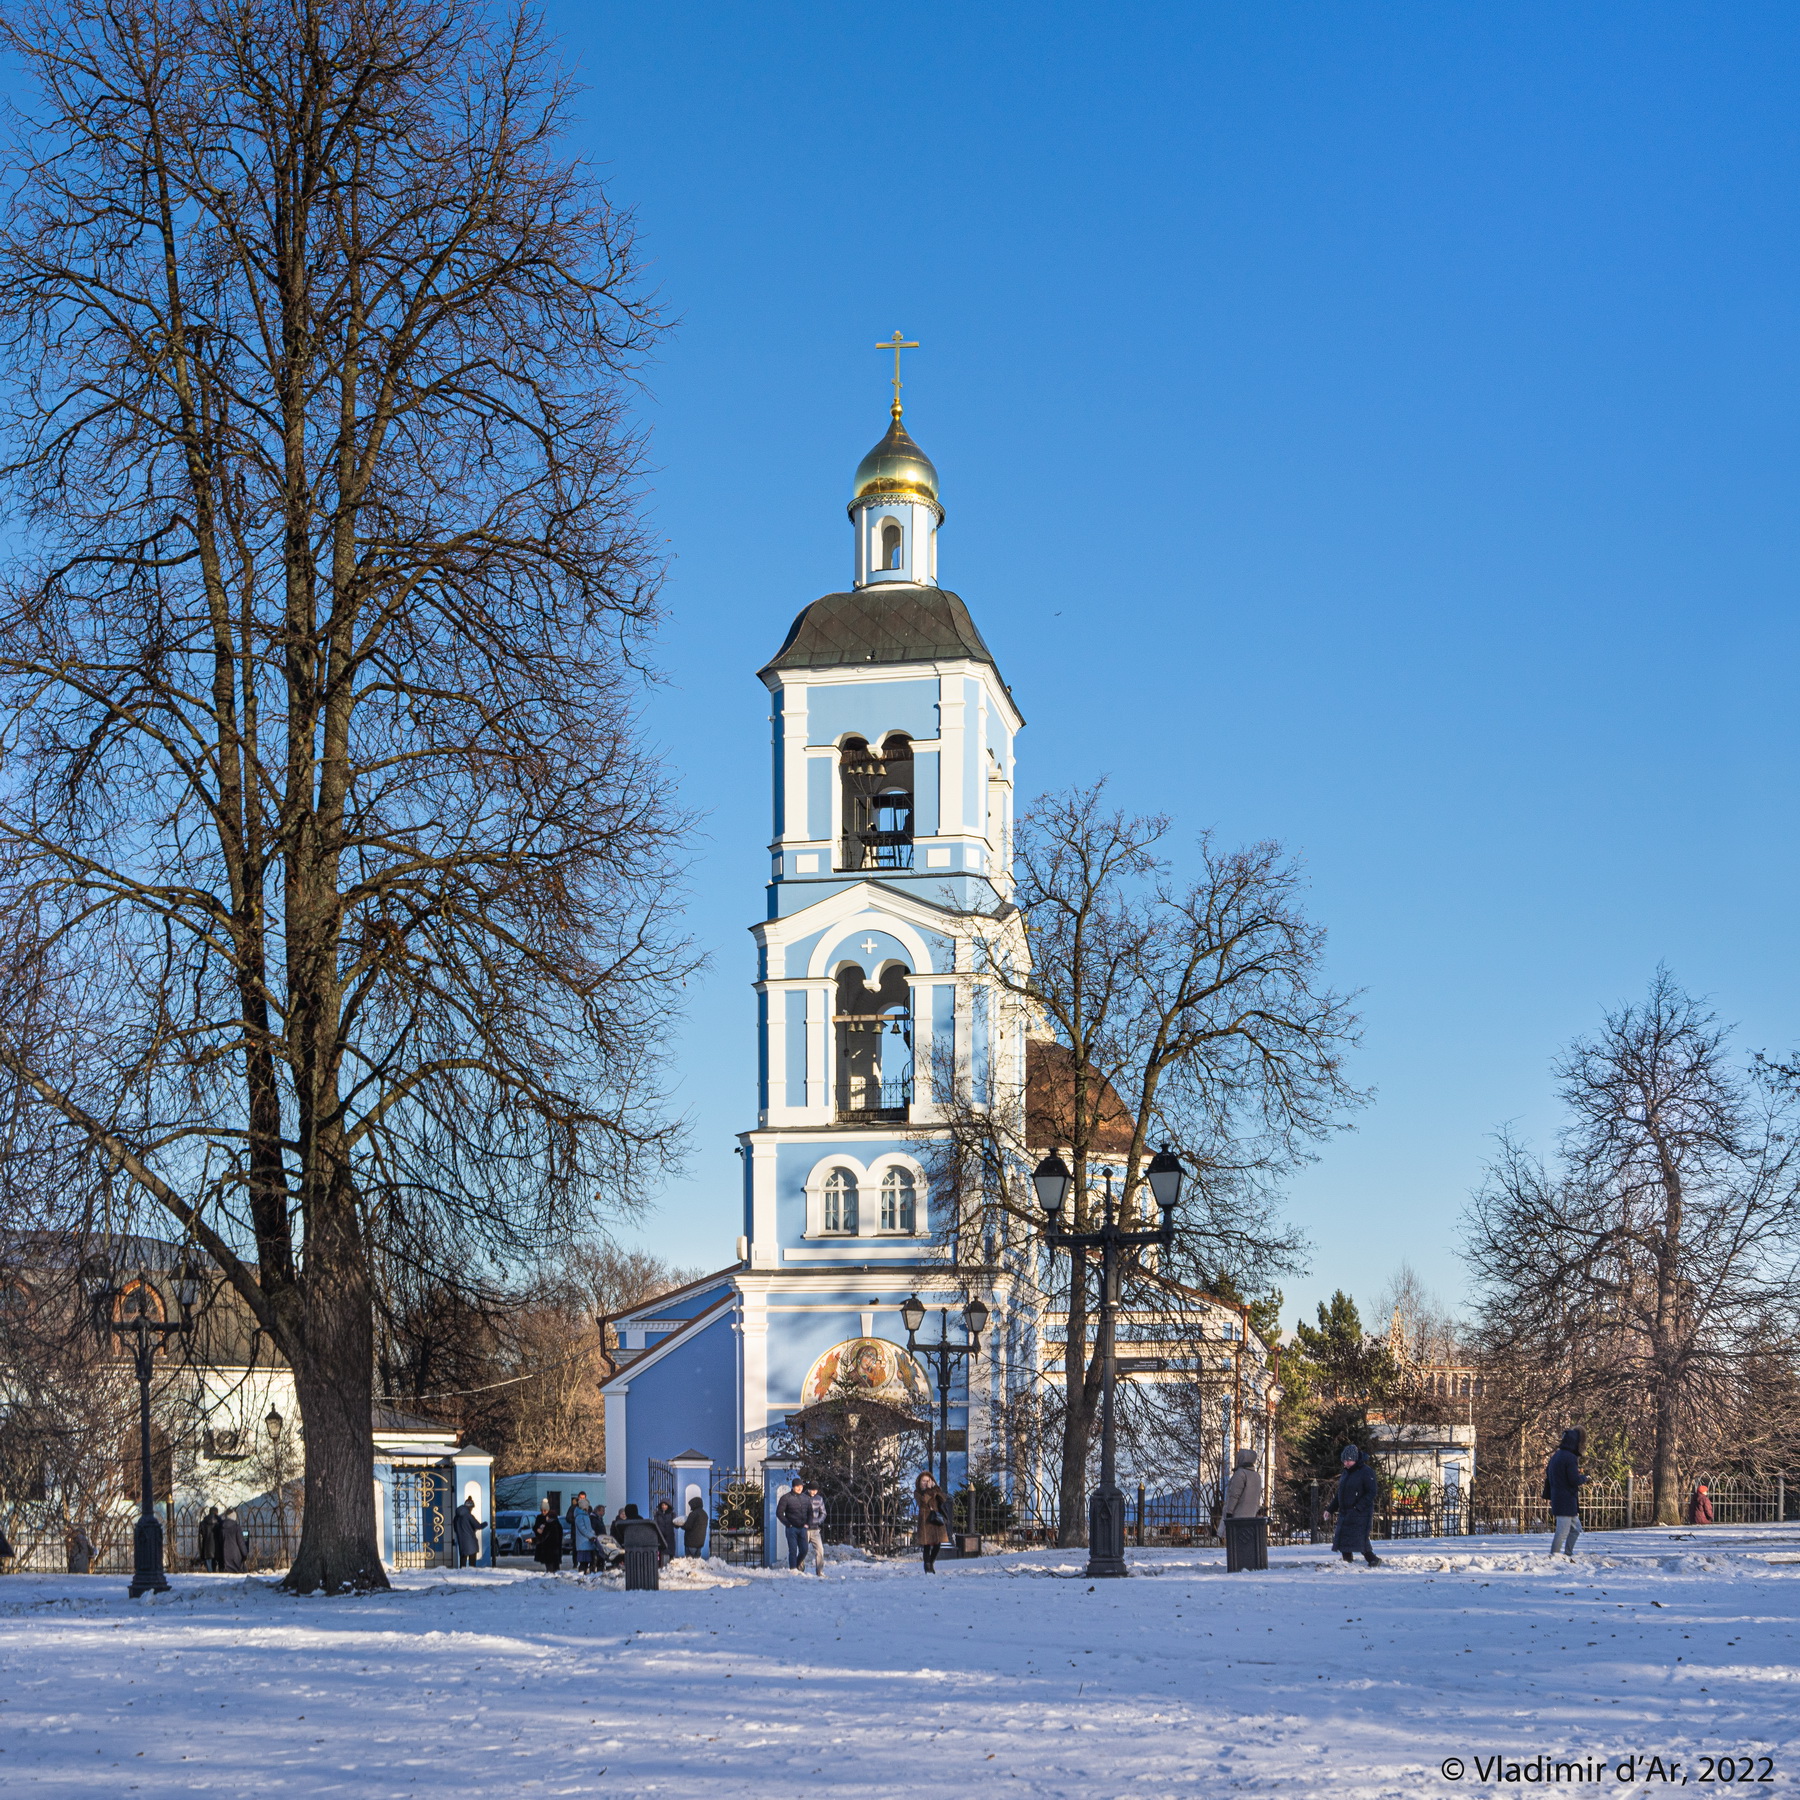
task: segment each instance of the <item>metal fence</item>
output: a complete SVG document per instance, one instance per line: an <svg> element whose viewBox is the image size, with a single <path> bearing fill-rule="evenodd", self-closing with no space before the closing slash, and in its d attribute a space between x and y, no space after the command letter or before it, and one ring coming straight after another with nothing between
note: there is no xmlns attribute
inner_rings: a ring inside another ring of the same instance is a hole
<svg viewBox="0 0 1800 1800"><path fill-rule="evenodd" d="M12 1570L39 1573L66 1572L70 1569L72 1525L64 1513L50 1504L39 1502L14 1506L3 1521L14 1550ZM298 1547L301 1522L299 1506L255 1501L235 1508L248 1545L249 1570L286 1569ZM90 1573L127 1574L132 1571L136 1508L114 1510L80 1521L94 1547ZM174 1573L203 1568L199 1529L207 1508L195 1503L179 1506L161 1505L157 1514L163 1525L165 1566Z"/></svg>

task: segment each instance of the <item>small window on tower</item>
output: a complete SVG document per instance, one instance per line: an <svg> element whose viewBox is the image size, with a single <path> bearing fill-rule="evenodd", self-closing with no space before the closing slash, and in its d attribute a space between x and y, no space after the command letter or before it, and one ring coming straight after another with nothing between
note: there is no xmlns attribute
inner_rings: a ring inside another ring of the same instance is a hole
<svg viewBox="0 0 1800 1800"><path fill-rule="evenodd" d="M890 519L883 523L881 530L881 567L888 570L899 570L902 566L902 531L898 522Z"/></svg>

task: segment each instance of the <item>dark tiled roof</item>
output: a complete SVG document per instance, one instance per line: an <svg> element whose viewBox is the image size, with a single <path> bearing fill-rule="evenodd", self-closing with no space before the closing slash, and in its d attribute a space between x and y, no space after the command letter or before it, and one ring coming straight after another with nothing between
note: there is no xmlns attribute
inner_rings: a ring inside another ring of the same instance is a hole
<svg viewBox="0 0 1800 1800"><path fill-rule="evenodd" d="M960 596L940 588L904 583L876 583L854 591L829 594L810 604L796 619L777 654L763 671L861 664L966 659L997 665Z"/></svg>

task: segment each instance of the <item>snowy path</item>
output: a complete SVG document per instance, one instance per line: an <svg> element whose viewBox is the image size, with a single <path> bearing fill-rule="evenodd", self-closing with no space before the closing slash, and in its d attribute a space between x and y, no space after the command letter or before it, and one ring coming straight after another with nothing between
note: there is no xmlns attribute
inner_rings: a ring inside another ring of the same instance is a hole
<svg viewBox="0 0 1800 1800"><path fill-rule="evenodd" d="M1748 1792L1791 1793L1800 1777L1800 1530L1590 1535L1576 1564L1551 1566L1538 1539L1457 1540L1394 1546L1386 1569L1347 1568L1318 1550L1276 1550L1269 1573L1226 1577L1218 1553L1143 1553L1137 1579L1089 1586L1076 1555L1040 1552L945 1566L928 1582L915 1565L834 1564L829 1579L709 1568L714 1584L638 1596L568 1577L481 1572L407 1576L394 1594L295 1602L256 1579L180 1576L170 1596L132 1604L120 1578L0 1578L0 1786L9 1794L412 1795L434 1789L487 1795L936 1797L996 1791L1097 1800L1229 1793L1358 1796L1520 1792L1519 1783L1478 1779L1477 1757L1640 1758L1637 1781L1532 1782L1530 1793L1660 1793L1643 1760L1659 1754L1704 1794L1702 1755L1769 1756L1776 1779ZM1439 1772L1451 1755L1469 1765L1458 1783Z"/></svg>

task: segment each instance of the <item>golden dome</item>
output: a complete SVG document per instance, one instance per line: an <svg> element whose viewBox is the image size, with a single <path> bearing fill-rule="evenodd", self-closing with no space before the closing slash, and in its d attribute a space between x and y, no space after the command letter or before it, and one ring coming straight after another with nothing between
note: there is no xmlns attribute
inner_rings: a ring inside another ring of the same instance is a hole
<svg viewBox="0 0 1800 1800"><path fill-rule="evenodd" d="M938 478L934 465L904 429L896 406L891 425L882 440L863 458L856 471L853 484L853 504L868 497L892 495L897 498L921 499L938 506Z"/></svg>

